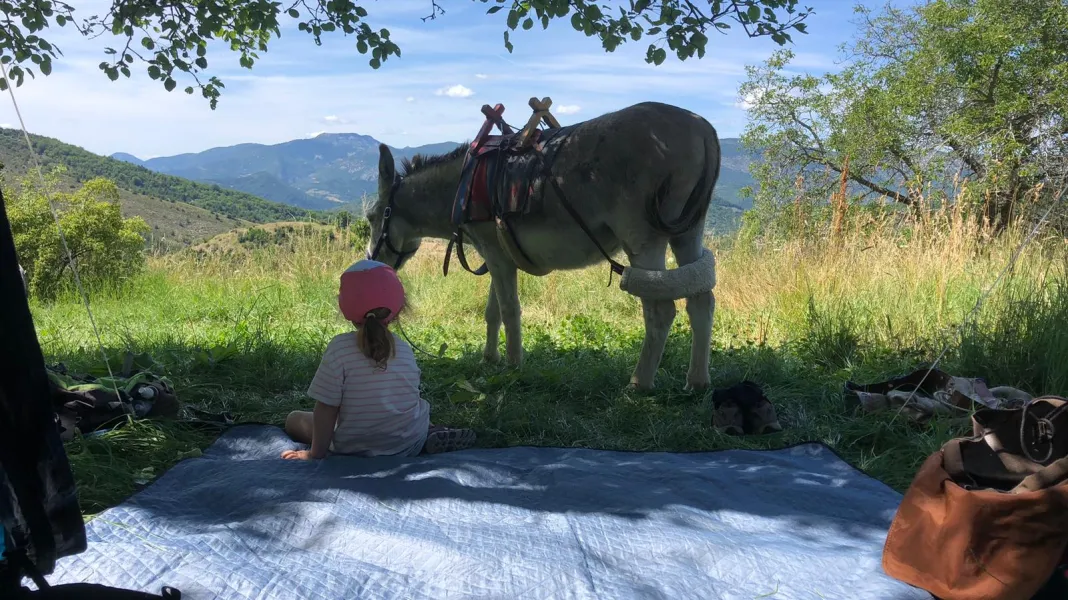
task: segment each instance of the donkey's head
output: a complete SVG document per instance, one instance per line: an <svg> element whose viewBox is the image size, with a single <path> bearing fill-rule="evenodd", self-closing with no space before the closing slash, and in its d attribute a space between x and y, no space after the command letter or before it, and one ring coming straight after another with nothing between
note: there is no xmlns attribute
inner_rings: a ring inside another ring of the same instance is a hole
<svg viewBox="0 0 1068 600"><path fill-rule="evenodd" d="M411 217L413 207L401 207L397 201L403 180L396 172L394 159L388 146L380 143L379 173L377 198L366 213L370 228L370 236L367 249L367 257L390 265L399 270L415 253L421 245L421 239Z"/></svg>
<svg viewBox="0 0 1068 600"><path fill-rule="evenodd" d="M399 268L419 249L423 237L447 239L452 235L451 204L456 191L462 164L468 148L468 144L460 144L454 149L439 155L415 155L402 161L400 172L396 171L394 159L388 147L383 144L380 148L378 198L367 212L371 233L367 256Z"/></svg>

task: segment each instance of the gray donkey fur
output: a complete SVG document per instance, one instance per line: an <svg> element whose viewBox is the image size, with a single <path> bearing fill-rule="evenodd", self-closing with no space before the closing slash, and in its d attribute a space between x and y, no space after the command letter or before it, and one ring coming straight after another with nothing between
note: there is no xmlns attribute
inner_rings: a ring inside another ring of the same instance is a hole
<svg viewBox="0 0 1068 600"><path fill-rule="evenodd" d="M717 131L704 118L675 106L647 101L574 125L550 167L566 197L607 252L613 255L622 248L634 270L665 272L667 246L673 250L679 271L709 253L703 246L704 221L718 176L721 158ZM451 211L466 148L464 144L451 153L432 157L416 156L402 165L387 236L401 256L398 268L419 248L422 238L452 239ZM522 364L521 308L517 284L518 267L499 240L494 222L476 222L463 225L464 236L487 264L492 281L485 312L486 330L485 361L499 361L499 334L502 321L506 332L506 354L510 364ZM606 259L563 207L552 185L543 185L543 208L516 220L514 230L519 244L534 264L545 270L572 270L588 267ZM645 337L630 383L639 389L651 389L677 309L671 299L642 297ZM686 389L702 390L710 386L709 359L715 300L710 287L685 299L693 338ZM368 256L382 233L383 215L395 176L395 161L387 146L380 145L378 199L367 212L371 233ZM399 255L381 247L378 260L394 265Z"/></svg>

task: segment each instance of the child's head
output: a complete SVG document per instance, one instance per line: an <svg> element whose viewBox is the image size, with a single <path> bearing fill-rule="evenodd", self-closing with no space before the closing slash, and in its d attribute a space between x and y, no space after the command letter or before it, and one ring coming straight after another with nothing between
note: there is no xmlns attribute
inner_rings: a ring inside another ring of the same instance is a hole
<svg viewBox="0 0 1068 600"><path fill-rule="evenodd" d="M360 348L367 357L382 365L394 354L393 338L388 329L388 324L395 320L405 306L405 295L402 284L393 269L382 263L370 260L361 260L352 265L341 275L338 299L339 307L344 317L356 326Z"/></svg>

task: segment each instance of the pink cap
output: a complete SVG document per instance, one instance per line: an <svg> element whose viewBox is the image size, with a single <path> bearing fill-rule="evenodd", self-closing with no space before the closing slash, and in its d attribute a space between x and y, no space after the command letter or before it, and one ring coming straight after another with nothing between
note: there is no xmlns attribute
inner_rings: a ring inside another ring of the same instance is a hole
<svg viewBox="0 0 1068 600"><path fill-rule="evenodd" d="M405 295L403 287L394 269L381 262L369 260L360 260L352 265L341 275L338 301L340 309L346 319L357 324L363 324L368 313L376 309L384 308L389 310L389 314L383 321L388 323L395 319L405 304Z"/></svg>

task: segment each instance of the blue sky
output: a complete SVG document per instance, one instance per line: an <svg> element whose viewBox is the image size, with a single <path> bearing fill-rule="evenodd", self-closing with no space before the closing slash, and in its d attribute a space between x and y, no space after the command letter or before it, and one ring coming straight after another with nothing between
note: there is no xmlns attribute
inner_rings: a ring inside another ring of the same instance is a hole
<svg viewBox="0 0 1068 600"><path fill-rule="evenodd" d="M681 62L672 55L658 67L644 63L645 41L625 44L613 53L604 52L598 41L573 30L567 18L513 34L514 52L510 55L502 45L506 11L486 16L487 4L465 0L438 1L448 13L431 22L420 21L430 10L430 0L372 0L364 3L373 27L387 27L403 52L375 72L355 49L355 38L333 35L318 46L291 21L251 71L238 67L238 55L218 46L209 52L210 70L227 84L216 111L199 94L185 95L185 80L170 94L138 67L129 78L112 82L97 68L109 39L84 40L69 28L56 28L46 37L64 51L50 76L30 80L14 91L30 132L57 138L103 155L121 151L149 158L248 142L276 143L326 132L361 132L397 147L469 139L481 125L480 105L505 103L507 120L521 123L530 114L525 102L532 96L552 96L557 117L566 125L641 101L652 100L676 104L707 117L723 137L735 137L745 128L746 114L737 93L746 65L762 62L778 47L769 39L747 39L736 26L728 35L712 34L705 58ZM853 35L853 0L808 0L817 12L808 21L808 35L794 34L795 69L818 73L836 69L837 47ZM0 103L0 125L17 126L16 115L7 96ZM72 1L77 13L100 14L111 3Z"/></svg>

